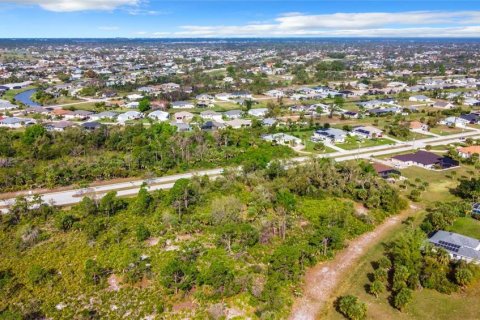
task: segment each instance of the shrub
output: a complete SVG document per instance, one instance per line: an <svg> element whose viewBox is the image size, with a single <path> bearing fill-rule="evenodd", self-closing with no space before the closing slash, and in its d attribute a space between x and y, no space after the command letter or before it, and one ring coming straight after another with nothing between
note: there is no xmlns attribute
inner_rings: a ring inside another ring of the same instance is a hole
<svg viewBox="0 0 480 320"><path fill-rule="evenodd" d="M343 315L349 319L354 320L361 320L366 318L366 310L367 312L366 304L362 302L356 297L352 295L348 295L339 298L337 305L338 309Z"/></svg>
<svg viewBox="0 0 480 320"><path fill-rule="evenodd" d="M412 290L411 290L407 288L402 288L394 297L394 307L400 310L403 310L406 306L408 304L412 301L413 297L412 296Z"/></svg>
<svg viewBox="0 0 480 320"><path fill-rule="evenodd" d="M376 297L385 290L385 286L383 282L376 280L369 285L369 293L375 296Z"/></svg>

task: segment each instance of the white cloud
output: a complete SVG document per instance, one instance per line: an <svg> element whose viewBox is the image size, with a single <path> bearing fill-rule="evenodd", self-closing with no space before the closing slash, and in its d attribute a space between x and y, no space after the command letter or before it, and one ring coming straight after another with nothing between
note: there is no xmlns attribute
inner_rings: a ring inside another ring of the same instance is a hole
<svg viewBox="0 0 480 320"><path fill-rule="evenodd" d="M98 27L99 30L106 31L115 31L119 30L119 27L115 26L102 26Z"/></svg>
<svg viewBox="0 0 480 320"><path fill-rule="evenodd" d="M5 0L1 1L7 2L26 5L38 5L44 9L51 11L58 12L69 12L91 10L112 10L124 6L135 6L139 5L144 1L140 0Z"/></svg>
<svg viewBox="0 0 480 320"><path fill-rule="evenodd" d="M429 11L416 11L412 12L388 13L382 12L358 13L337 13L331 14L309 15L298 13L290 13L279 16L273 22L265 23L252 23L243 25L225 26L201 26L191 25L181 26L181 31L176 32L175 36L196 37L214 37L219 36L226 37L230 36L245 37L251 36L258 37L281 36L358 36L373 37L377 36L418 37L480 37L480 11L457 11L451 12Z"/></svg>

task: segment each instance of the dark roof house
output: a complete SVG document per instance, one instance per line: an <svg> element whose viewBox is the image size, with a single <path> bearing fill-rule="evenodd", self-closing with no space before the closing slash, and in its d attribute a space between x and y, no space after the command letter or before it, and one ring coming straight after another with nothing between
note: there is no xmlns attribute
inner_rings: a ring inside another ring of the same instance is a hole
<svg viewBox="0 0 480 320"><path fill-rule="evenodd" d="M440 156L434 153L426 151L420 150L414 153L399 155L392 157L392 160L403 163L409 165L416 165L424 167L431 168L437 167L442 169L446 169L458 166L459 162L447 156Z"/></svg>

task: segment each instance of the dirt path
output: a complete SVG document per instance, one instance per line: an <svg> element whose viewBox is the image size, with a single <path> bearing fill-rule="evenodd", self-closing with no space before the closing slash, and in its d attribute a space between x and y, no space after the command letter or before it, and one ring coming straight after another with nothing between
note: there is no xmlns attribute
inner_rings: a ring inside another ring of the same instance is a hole
<svg viewBox="0 0 480 320"><path fill-rule="evenodd" d="M406 214L401 214L389 218L374 230L365 234L350 242L347 248L338 253L333 260L321 263L315 266L306 272L304 279L303 292L303 296L295 300L289 320L315 320L322 309L331 299L336 288L349 270L366 251L370 247L374 245L382 236L393 227L400 224Z"/></svg>

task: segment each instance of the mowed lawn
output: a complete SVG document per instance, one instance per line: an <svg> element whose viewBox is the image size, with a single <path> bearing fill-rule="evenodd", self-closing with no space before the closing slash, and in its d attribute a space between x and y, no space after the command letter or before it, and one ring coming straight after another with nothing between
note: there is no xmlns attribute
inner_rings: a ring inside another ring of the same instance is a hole
<svg viewBox="0 0 480 320"><path fill-rule="evenodd" d="M316 143L315 143L310 140L312 135L313 135L314 130L298 130L296 131L287 132L289 131L283 131L287 134L288 134L292 135L301 139L305 145L305 147L304 151L309 152L321 154L336 152L337 151L333 149L326 146L325 146L323 150L315 150L315 147Z"/></svg>
<svg viewBox="0 0 480 320"><path fill-rule="evenodd" d="M480 239L480 221L472 218L470 217L463 217L457 219L452 226L449 227L448 230L454 232L462 234L466 236L472 237L478 239Z"/></svg>
<svg viewBox="0 0 480 320"><path fill-rule="evenodd" d="M354 137L348 137L345 143L337 144L335 145L338 147L345 150L354 150L352 149L371 147L383 145L388 145L396 143L391 140L384 138L371 139L359 140Z"/></svg>
<svg viewBox="0 0 480 320"><path fill-rule="evenodd" d="M452 128L445 126L439 126L437 127L431 128L430 131L431 132L435 134L441 135L443 136L448 135L461 133L465 131L469 131L467 129L459 128Z"/></svg>

